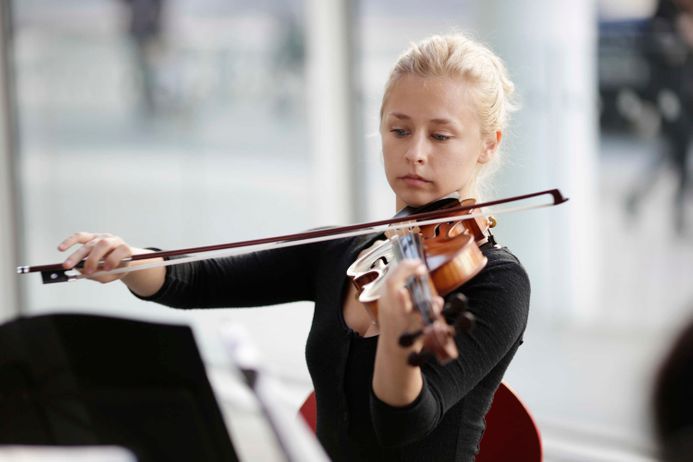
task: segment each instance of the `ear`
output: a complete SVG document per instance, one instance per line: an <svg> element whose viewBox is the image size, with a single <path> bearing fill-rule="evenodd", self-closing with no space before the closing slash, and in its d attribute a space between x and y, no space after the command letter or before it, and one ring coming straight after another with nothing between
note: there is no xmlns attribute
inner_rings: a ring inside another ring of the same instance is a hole
<svg viewBox="0 0 693 462"><path fill-rule="evenodd" d="M483 139L483 144L482 151L478 159L477 163L486 163L491 160L496 153L500 145L502 138L502 130L498 130L495 132L490 134Z"/></svg>

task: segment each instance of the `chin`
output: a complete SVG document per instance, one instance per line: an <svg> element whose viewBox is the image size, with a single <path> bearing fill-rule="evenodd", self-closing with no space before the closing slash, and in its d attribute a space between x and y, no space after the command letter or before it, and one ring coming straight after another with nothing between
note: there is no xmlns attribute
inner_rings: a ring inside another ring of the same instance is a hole
<svg viewBox="0 0 693 462"><path fill-rule="evenodd" d="M417 208L426 205L435 200L435 199L429 196L423 197L419 195L411 196L406 196L401 199L404 204L408 206Z"/></svg>
<svg viewBox="0 0 693 462"><path fill-rule="evenodd" d="M415 207L420 207L428 204L439 198L438 191L433 191L432 188L418 188L408 187L401 185L395 185L399 187L393 189L399 201L406 206Z"/></svg>

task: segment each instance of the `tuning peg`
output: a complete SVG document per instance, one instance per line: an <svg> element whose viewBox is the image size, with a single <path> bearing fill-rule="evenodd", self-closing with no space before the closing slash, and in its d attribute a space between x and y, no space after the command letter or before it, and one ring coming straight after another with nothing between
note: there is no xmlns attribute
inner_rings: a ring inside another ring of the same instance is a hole
<svg viewBox="0 0 693 462"><path fill-rule="evenodd" d="M434 357L434 353L427 351L422 351L419 353L412 352L408 357L407 361L410 366L417 367L423 365L425 362Z"/></svg>
<svg viewBox="0 0 693 462"><path fill-rule="evenodd" d="M474 327L476 320L474 314L468 311L464 311L466 312L461 313L455 321L454 326L456 332L468 332Z"/></svg>
<svg viewBox="0 0 693 462"><path fill-rule="evenodd" d="M461 313L467 311L469 307L467 297L461 293L457 293L453 298L445 303L442 313L446 319L454 319L458 317Z"/></svg>
<svg viewBox="0 0 693 462"><path fill-rule="evenodd" d="M421 329L414 332L406 333L402 334L399 338L399 345L403 347L408 347L412 345L417 338L423 334L423 330Z"/></svg>
<svg viewBox="0 0 693 462"><path fill-rule="evenodd" d="M469 331L473 326L475 322L475 317L472 313L468 311L469 306L467 297L463 294L459 293L445 304L443 311L443 315L449 325L454 325L456 331Z"/></svg>

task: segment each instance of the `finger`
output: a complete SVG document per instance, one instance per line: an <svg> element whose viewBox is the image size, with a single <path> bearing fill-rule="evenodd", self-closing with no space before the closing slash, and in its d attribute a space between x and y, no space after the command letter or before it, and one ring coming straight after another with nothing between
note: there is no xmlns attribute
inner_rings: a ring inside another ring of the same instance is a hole
<svg viewBox="0 0 693 462"><path fill-rule="evenodd" d="M97 268L100 261L113 250L113 239L98 237L84 245L93 247L84 264L84 271L87 275L93 273Z"/></svg>
<svg viewBox="0 0 693 462"><path fill-rule="evenodd" d="M131 256L132 254L130 247L124 243L121 242L108 254L104 260L103 270L108 271L114 268L118 267L122 265L122 260Z"/></svg>
<svg viewBox="0 0 693 462"><path fill-rule="evenodd" d="M61 242L58 246L58 250L63 251L78 243L82 243L83 244L93 239L96 235L95 233L83 232L76 232L69 236Z"/></svg>
<svg viewBox="0 0 693 462"><path fill-rule="evenodd" d="M425 265L419 260L404 260L395 267L394 271L390 271L387 277L387 284L391 290L396 290L400 287L403 287L408 279L412 276L418 275L419 276L423 276L427 272Z"/></svg>
<svg viewBox="0 0 693 462"><path fill-rule="evenodd" d="M71 269L81 261L92 251L92 247L86 246L82 246L70 255L63 263L63 267L67 269Z"/></svg>
<svg viewBox="0 0 693 462"><path fill-rule="evenodd" d="M413 304L410 293L405 287L401 287L397 292L397 299L399 303L403 308L405 312L409 312L413 310Z"/></svg>
<svg viewBox="0 0 693 462"><path fill-rule="evenodd" d="M401 325L403 329L411 331L418 330L421 326L421 312L416 309L410 291L403 287L398 291L395 299L399 308L396 312L398 312L397 316L401 319Z"/></svg>
<svg viewBox="0 0 693 462"><path fill-rule="evenodd" d="M433 301L434 305L434 309L436 313L441 313L445 302L443 298L439 296L435 296Z"/></svg>

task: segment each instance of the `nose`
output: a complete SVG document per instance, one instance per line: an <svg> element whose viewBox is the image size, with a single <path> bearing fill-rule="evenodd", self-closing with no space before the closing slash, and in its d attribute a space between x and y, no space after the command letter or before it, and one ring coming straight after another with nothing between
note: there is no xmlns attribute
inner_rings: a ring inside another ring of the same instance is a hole
<svg viewBox="0 0 693 462"><path fill-rule="evenodd" d="M428 148L429 148L426 137L421 134L416 134L410 138L410 141L406 147L405 158L409 161L416 164L422 164L426 161L428 153Z"/></svg>

